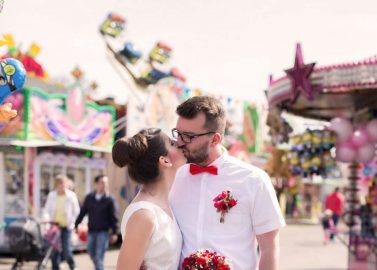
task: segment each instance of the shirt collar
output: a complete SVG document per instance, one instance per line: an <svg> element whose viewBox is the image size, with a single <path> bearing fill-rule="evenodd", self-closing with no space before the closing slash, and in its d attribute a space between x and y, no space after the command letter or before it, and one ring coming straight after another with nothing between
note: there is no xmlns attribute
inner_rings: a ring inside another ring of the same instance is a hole
<svg viewBox="0 0 377 270"><path fill-rule="evenodd" d="M208 166L214 165L215 166L219 169L226 159L227 155L228 157L228 152L225 147L222 146L222 151L223 151L221 155L211 163Z"/></svg>

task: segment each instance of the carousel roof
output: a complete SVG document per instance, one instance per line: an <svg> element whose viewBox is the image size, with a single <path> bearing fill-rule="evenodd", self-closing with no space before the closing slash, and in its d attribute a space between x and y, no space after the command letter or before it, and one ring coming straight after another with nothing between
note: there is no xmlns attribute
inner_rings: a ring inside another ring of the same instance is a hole
<svg viewBox="0 0 377 270"><path fill-rule="evenodd" d="M270 84L266 92L267 97L270 107L277 107L294 114L307 117L318 119L328 120L336 116L351 118L358 112L365 108L377 108L377 58L373 57L363 61L319 67L315 68L313 63L304 65L300 43L297 47L294 67L285 71L287 75L275 80L271 79Z"/></svg>

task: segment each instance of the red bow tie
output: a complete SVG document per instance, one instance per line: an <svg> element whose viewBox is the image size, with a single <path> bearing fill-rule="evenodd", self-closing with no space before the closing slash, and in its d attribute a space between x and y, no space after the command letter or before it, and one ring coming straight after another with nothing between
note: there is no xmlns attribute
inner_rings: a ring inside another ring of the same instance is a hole
<svg viewBox="0 0 377 270"><path fill-rule="evenodd" d="M190 168L189 170L192 175L194 175L205 172L210 174L217 175L218 175L218 169L217 167L213 165L205 167L200 166L195 164L190 164Z"/></svg>

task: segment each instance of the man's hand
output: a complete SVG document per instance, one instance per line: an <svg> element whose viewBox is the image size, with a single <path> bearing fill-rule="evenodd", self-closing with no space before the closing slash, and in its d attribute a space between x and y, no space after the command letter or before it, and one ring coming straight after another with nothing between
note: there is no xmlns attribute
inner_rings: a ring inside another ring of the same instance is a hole
<svg viewBox="0 0 377 270"><path fill-rule="evenodd" d="M112 244L116 243L118 239L118 235L117 234L114 234L110 235L110 243Z"/></svg>

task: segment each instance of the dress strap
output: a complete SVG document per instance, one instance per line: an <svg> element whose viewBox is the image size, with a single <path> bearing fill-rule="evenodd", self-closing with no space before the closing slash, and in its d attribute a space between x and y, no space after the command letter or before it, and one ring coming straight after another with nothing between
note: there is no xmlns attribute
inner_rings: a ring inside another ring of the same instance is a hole
<svg viewBox="0 0 377 270"><path fill-rule="evenodd" d="M154 204L146 201L139 201L137 202L131 203L126 209L123 215L123 216L121 224L121 229L122 239L124 239L124 235L126 230L126 226L131 216L139 210L144 209L151 211L153 213L155 222L155 226L154 230L159 229L157 228L158 224L157 219L156 212Z"/></svg>

